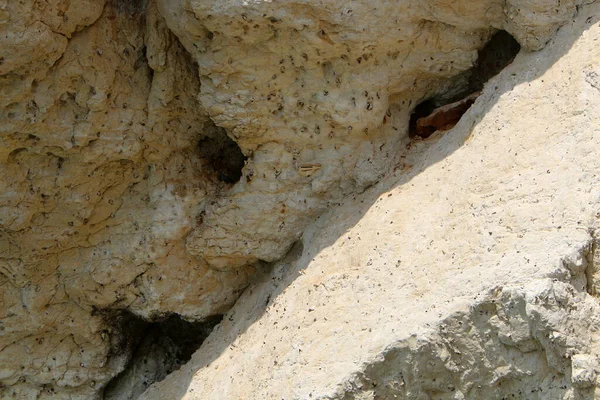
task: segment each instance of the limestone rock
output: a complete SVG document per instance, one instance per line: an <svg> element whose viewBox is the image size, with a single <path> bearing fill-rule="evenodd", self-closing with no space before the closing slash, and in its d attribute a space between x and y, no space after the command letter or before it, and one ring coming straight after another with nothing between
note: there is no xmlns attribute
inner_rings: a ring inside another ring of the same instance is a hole
<svg viewBox="0 0 600 400"><path fill-rule="evenodd" d="M149 319L176 312L190 319L202 319L228 309L246 283L251 267L241 267L233 273L215 271L185 252L185 236L196 223L198 209L224 185L211 177L196 149L201 137L217 130L196 99L200 85L193 62L165 26L152 4L115 1L103 7L103 2L48 3L43 11L24 1L0 4L9 16L0 27L3 57L0 67L0 160L2 164L0 210L0 317L2 321L0 363L1 397L30 398L52 396L91 398L99 394L106 383L123 369L129 357L126 337L127 327L114 326L104 316L108 310L128 310ZM55 14L62 17L53 23Z"/></svg>
<svg viewBox="0 0 600 400"><path fill-rule="evenodd" d="M584 354L577 354L572 357L572 382L574 386L584 388L596 385L596 370L598 366L598 360L594 357Z"/></svg>
<svg viewBox="0 0 600 400"><path fill-rule="evenodd" d="M227 399L502 399L595 398L599 394L597 377L600 307L597 297L590 295L586 275L596 257L594 230L598 224L599 118L600 91L588 82L586 71L597 68L600 58L599 4L583 7L579 15L540 52L519 54L513 63L486 85L480 97L452 130L415 144L399 159L402 165L365 193L346 199L340 207L329 211L308 228L296 249L259 283L248 289L187 365L147 391L141 398Z"/></svg>
<svg viewBox="0 0 600 400"><path fill-rule="evenodd" d="M234 1L158 0L0 1L0 339L0 397L99 399L107 383L125 368L140 337L139 318L154 322L175 314L195 322L228 311L266 262L281 260L301 237L306 249L285 275L288 281L322 249L330 248L306 269L313 286L301 275L280 299L273 283L253 286L215 334L203 354L238 335L230 326L251 321L267 302L271 308L261 318L273 318L273 301L299 305L309 289L314 303L269 334L274 344L281 329L320 314L329 353L349 341L358 345L354 352L340 349L339 363L320 371L310 352L291 336L285 340L297 348L284 359L276 348L264 356L255 336L256 371L277 375L278 385L253 387L254 396L273 395L288 383L303 398L307 375L336 385L360 385L338 392L366 396L367 367L367 357L379 357L391 338L405 340L392 321L377 320L380 308L407 304L414 320L438 300L479 328L482 322L454 301L488 289L494 275L511 290L504 293L526 309L489 324L501 345L548 356L549 370L568 374L570 366L559 351L596 356L591 347L568 343L556 351L545 334L568 341L572 330L587 335L577 316L566 318L560 309L591 303L583 293L571 293L565 270L580 287L587 276L596 278L594 246L585 232L592 226L585 218L593 207L594 138L587 127L595 125L599 66L589 37L597 31L575 27L544 52L520 56L520 62L493 82L448 136L414 144L408 136L409 114L422 99L458 94L467 87L479 52L497 30L507 30L526 51L542 49L557 29L578 13L582 0L378 1ZM539 321L549 315L529 307L538 288L544 293L560 290L559 306L551 322ZM332 316L350 306L372 319L363 331L349 330ZM421 275L420 281L395 291L389 302L390 268L406 253L397 273ZM564 382L577 388L593 388L589 362L577 359L576 373ZM587 251L565 259L549 283L548 263L567 254L567 241L585 244ZM371 198L389 189L395 202L360 219ZM432 339L420 353L402 352L432 363L442 339ZM434 297L420 298L408 289L412 287L424 296L428 270L440 278ZM499 381L521 374L512 365L490 362ZM347 287L345 274L356 274L357 287L338 297L329 293ZM343 245L349 220L357 224L350 238L369 236ZM363 259L373 246L388 249L375 260ZM296 358L315 375L297 374ZM577 56L560 58L573 41ZM519 242L519 254L498 258ZM455 255L467 272L461 274L450 260ZM538 270L516 262L538 259ZM242 386L224 386L234 399ZM382 223L402 230L375 232ZM525 276L537 289L516 285ZM359 293L369 307L353 307ZM330 264L330 282L319 275ZM461 233L437 227L445 221ZM500 220L496 216L507 206L511 213ZM249 374L248 363L226 368L247 368L238 375ZM583 216L576 230L570 217ZM542 252L537 247L541 239L550 243ZM434 385L418 381L411 390ZM502 266L494 273L489 256ZM500 230L501 237L479 235ZM462 144L474 124L473 138ZM258 372L252 379L269 381Z"/></svg>
<svg viewBox="0 0 600 400"><path fill-rule="evenodd" d="M579 2L528 2L464 1L374 2L365 0L351 3L322 1L294 1L281 4L268 1L242 2L234 1L158 0L158 6L168 25L198 63L202 87L199 98L216 124L225 127L250 159L242 180L229 195L207 208L203 226L195 229L187 239L187 250L219 268L233 267L261 259L271 261L281 258L313 219L346 196L363 190L380 179L390 162L390 155L399 153L405 144L402 125L411 104L440 90L446 80L468 70L477 59L477 52L490 37L494 28L508 30L528 49L537 49L543 46L555 29L574 13ZM308 179L298 172L301 163L317 163L324 166ZM551 3L553 12L544 11Z"/></svg>

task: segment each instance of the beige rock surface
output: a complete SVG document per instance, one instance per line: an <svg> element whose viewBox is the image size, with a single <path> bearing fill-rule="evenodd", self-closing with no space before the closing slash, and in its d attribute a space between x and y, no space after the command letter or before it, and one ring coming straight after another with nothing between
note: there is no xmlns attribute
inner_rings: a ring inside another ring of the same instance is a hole
<svg viewBox="0 0 600 400"><path fill-rule="evenodd" d="M356 1L351 3L326 1L239 1L157 0L158 6L168 25L198 62L202 87L199 99L217 125L227 127L245 154L253 154L246 168L246 176L229 195L207 208L203 225L195 229L187 239L187 250L217 267L230 267L259 259L269 261L280 259L313 219L346 196L363 190L379 180L389 165L391 155L402 151L406 137L386 123L391 118L404 118L414 102L449 85L448 80L471 68L478 52L494 29L506 29L528 49L538 49L546 42L557 27L574 14L578 1L553 2L441 1ZM297 173L304 163L321 164L320 170L308 178Z"/></svg>
<svg viewBox="0 0 600 400"><path fill-rule="evenodd" d="M321 330L327 352L311 347L326 362L349 339L358 347L321 371L304 359L285 358L292 367L272 367L279 350L261 353L258 329L251 350L232 351L231 358L252 355L259 360L221 366L264 383L275 373L278 387L254 387L256 398L294 389L301 399L308 388L326 382L319 393L334 393L329 385L355 384L356 390L338 390L351 396L370 375L370 368L354 368L356 362L376 368L367 358L404 339L395 322L377 320L379 307L397 308L406 303L406 315L446 300L487 289L496 275L469 273L469 268L493 269L478 246L495 246L489 257L513 250L512 233L534 232L518 251L550 260L565 254L559 237L581 244L591 223L583 218L595 204L583 194L585 185L592 187L594 144L591 132L600 74L588 35L596 31L574 28L550 49L524 57L485 91L466 119L444 138L407 147L408 115L417 102L435 94L460 92L482 46L498 28L509 31L527 51L540 49L575 14L583 1L402 1L309 2L152 0L20 1L0 0L0 313L0 397L78 399L99 398L105 385L128 364L135 338L128 334L133 315L152 321L174 313L196 321L228 311L264 261L279 261L304 234L304 251L282 276L290 297L277 297L280 287L254 286L203 352L189 368L198 368L203 357L230 357L219 347L235 339L237 326L258 321L236 340L250 340L252 331L278 311L273 305L263 314L266 296L278 302L332 304L318 312L329 321ZM389 265L411 248L397 274L421 274L415 290L424 298L402 290L390 292ZM573 381L581 388L593 388L595 352L573 358ZM501 267L513 274L499 281L514 285L524 276L544 280L545 269L532 273L512 255ZM347 324L331 318L351 307L375 324L359 333L356 326L340 337ZM427 251L429 235L449 243L443 252L457 254L465 271L462 278L436 249ZM228 161L238 157L232 138L247 158L238 183L229 174ZM200 370L215 381L202 392L214 397L228 375ZM514 214L500 223L481 207L510 208ZM570 229L560 205L572 207L571 219L581 215L581 230ZM188 369L148 395L159 396L190 374ZM383 209L384 199L369 212L364 207L383 190L394 194ZM489 227L501 229L506 238L476 236ZM309 320L318 310L301 307L293 318ZM428 272L439 277L439 289L424 289ZM542 227L553 209L561 230ZM246 397L241 386L224 384L228 395ZM349 301L363 292L364 311ZM584 50L564 58L573 41ZM321 261L308 262L319 250L328 248ZM472 124L477 124L472 140L462 145ZM534 175L551 163L555 174ZM537 105L536 120L521 111ZM526 196L534 196L547 208L534 207ZM351 274L359 287L349 286L343 274ZM352 226L354 239L339 247ZM318 275L327 264L331 282ZM525 287L513 295L526 298L531 291ZM375 224L397 229L375 233ZM450 301L446 311L459 310L459 302ZM535 240L556 240L542 249ZM295 368L306 361L309 375ZM376 245L380 260L366 251ZM270 330L275 346L280 330ZM307 264L307 274L292 279ZM383 183L358 196L387 175ZM396 215L390 227L386 212ZM328 293L344 287L340 297ZM316 329L308 324L298 334ZM553 69L555 62L570 73ZM596 277L592 266L584 273Z"/></svg>
<svg viewBox="0 0 600 400"><path fill-rule="evenodd" d="M138 8L129 2L113 2L103 7L103 2L48 4L44 11L31 4L11 2L2 5L5 18L1 27L4 52L0 88L0 157L1 167L0 186L0 315L2 326L0 341L0 397L32 398L49 396L56 392L63 398L90 398L100 393L106 382L123 369L129 355L119 326L113 326L98 310L127 310L147 318L175 312L193 320L226 311L246 284L249 267L242 267L233 273L216 271L186 253L184 240L204 202L225 188L200 158L196 147L201 137L217 131L196 99L200 86L195 67L174 36L167 29L152 4ZM57 12L66 25L49 23ZM38 16L49 21L34 22ZM22 39L16 44L11 34Z"/></svg>
<svg viewBox="0 0 600 400"><path fill-rule="evenodd" d="M588 6L540 52L519 54L513 64L487 84L481 96L453 130L414 146L399 160L403 166L385 177L379 184L328 212L306 231L300 245L265 278L245 292L219 326L184 368L149 389L142 399L180 398L185 399L496 399L589 399L598 397L600 303L597 297L589 294L597 284L597 228L600 199L598 190L600 131L600 92L596 83L600 61L600 5Z"/></svg>

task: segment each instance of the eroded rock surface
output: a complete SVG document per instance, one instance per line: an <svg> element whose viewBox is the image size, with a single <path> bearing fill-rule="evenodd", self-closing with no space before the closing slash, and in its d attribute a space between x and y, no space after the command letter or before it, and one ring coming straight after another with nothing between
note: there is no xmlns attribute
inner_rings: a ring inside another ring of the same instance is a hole
<svg viewBox="0 0 600 400"><path fill-rule="evenodd" d="M526 51L541 49L559 27L575 15L582 1L404 1L308 2L151 0L23 1L0 1L0 243L0 395L5 398L95 398L101 396L104 386L128 364L134 343L130 321L105 317L123 310L150 321L176 314L196 322L229 310L262 262L280 260L319 216L374 185L391 169L407 178L419 169L411 159L431 159L437 150L408 145L408 119L416 103L435 95L460 93L468 84L479 51L497 30L507 30ZM577 357L577 379L587 386L594 376L588 367L594 358ZM597 67L585 64L588 86L599 88ZM403 195L407 205L421 204L421 191ZM531 56L534 66L544 61Z"/></svg>
<svg viewBox="0 0 600 400"><path fill-rule="evenodd" d="M47 34L53 44L39 42L41 36L36 23L26 23L19 13L30 12L31 4L10 3L4 7L6 22L0 28L22 37L21 50L4 55L0 114L2 177L0 249L2 338L1 375L5 395L20 398L54 394L94 397L112 376L122 370L129 356L128 349L119 347L121 327L108 324L94 309L126 309L150 319L174 312L194 320L223 312L233 303L246 283L249 267L241 267L234 272L215 271L185 251L185 240L206 200L225 188L201 158L197 149L199 139L219 133L196 99L200 86L195 65L165 25L152 4L123 2L67 7L67 12L50 6L41 15L62 14L61 20L82 21L63 34ZM36 55L61 44L60 48L44 59L44 64L34 63L35 57L18 58L21 51Z"/></svg>
<svg viewBox="0 0 600 400"><path fill-rule="evenodd" d="M202 85L200 100L217 125L226 127L245 153L252 156L245 170L246 178L226 197L207 208L203 226L195 229L187 239L187 251L220 268L261 260L272 261L282 257L310 221L346 196L361 191L379 180L390 163L391 155L399 153L406 142L404 120L413 103L436 92L449 90L460 91L467 83L467 72L477 59L477 54L496 29L507 29L529 50L540 48L560 24L574 14L577 2L552 3L552 13L540 11L551 3L453 2L371 2L292 1L283 4L264 1L249 2L159 1L158 6L167 23L198 63ZM297 172L303 163L318 163L323 167L308 179ZM250 221L259 221L251 229L239 229ZM545 14L538 19L531 20L537 13Z"/></svg>
<svg viewBox="0 0 600 400"><path fill-rule="evenodd" d="M452 130L415 143L401 158L398 168L375 186L324 215L304 233L303 243L258 284L249 288L186 366L149 390L141 398L219 399L224 398L273 399L593 399L600 395L598 337L600 310L597 294L598 226L599 116L600 93L592 78L600 67L598 5L586 7L542 52L518 55L513 64L486 85L480 97Z"/></svg>

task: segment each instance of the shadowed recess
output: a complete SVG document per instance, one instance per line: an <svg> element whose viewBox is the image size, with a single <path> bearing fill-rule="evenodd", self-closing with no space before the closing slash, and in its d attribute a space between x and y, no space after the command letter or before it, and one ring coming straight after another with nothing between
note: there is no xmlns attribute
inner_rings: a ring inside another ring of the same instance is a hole
<svg viewBox="0 0 600 400"><path fill-rule="evenodd" d="M120 400L135 399L152 384L160 381L187 362L221 320L223 316L216 316L200 322L191 322L184 320L179 315L172 315L162 320L154 322L147 322L127 312L123 312L113 321L121 325L119 332L115 337L120 345L116 347L115 351L126 352L131 350L131 357L124 371L109 382L104 391L104 399Z"/></svg>
<svg viewBox="0 0 600 400"><path fill-rule="evenodd" d="M142 13L146 9L148 2L147 0L113 0L112 5L115 10L120 13L132 15Z"/></svg>
<svg viewBox="0 0 600 400"><path fill-rule="evenodd" d="M487 81L499 73L514 60L521 48L518 42L506 31L500 31L493 35L484 48L479 51L477 61L471 69L462 75L463 79L458 82L459 87L451 86L449 90L427 99L416 106L411 115L409 126L409 137L426 139L437 131L442 131L450 129L456 125L462 116L472 105Z"/></svg>
<svg viewBox="0 0 600 400"><path fill-rule="evenodd" d="M206 136L202 137L198 144L198 151L201 158L205 161L205 165L214 175L220 181L229 184L233 184L239 181L242 175L242 170L247 159L242 152L237 143L228 136L224 128L212 124L205 132Z"/></svg>

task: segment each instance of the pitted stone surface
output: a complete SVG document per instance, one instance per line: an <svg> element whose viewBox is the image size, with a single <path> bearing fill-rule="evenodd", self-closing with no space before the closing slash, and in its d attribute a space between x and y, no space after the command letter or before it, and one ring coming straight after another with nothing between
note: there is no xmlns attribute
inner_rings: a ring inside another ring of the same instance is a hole
<svg viewBox="0 0 600 400"><path fill-rule="evenodd" d="M127 337L127 327L112 322L105 316L124 309L150 321L174 313L195 321L227 311L249 284L259 262L280 260L318 217L377 184L390 170L410 175L423 143L410 144L407 129L410 110L427 96L460 91L480 49L498 28L509 31L527 51L540 49L576 13L582 1L366 1L342 2L320 1L267 2L164 0L14 1L0 0L0 339L0 397L33 398L95 398L129 360L133 338ZM199 145L222 141L223 132L236 142L247 158L239 183L225 182ZM588 90L583 101L592 102L598 68L590 51L583 69ZM592 375L581 359L573 383L586 388ZM529 118L517 130L527 132L539 129ZM540 120L552 120L554 111L534 111ZM420 204L422 192L415 192L407 204ZM545 56L530 56L532 65L543 63ZM476 190L488 190L489 180L479 182ZM512 84L507 75L496 86Z"/></svg>
<svg viewBox="0 0 600 400"><path fill-rule="evenodd" d="M207 209L203 225L195 229L187 240L187 250L218 268L229 268L258 260L274 261L281 258L314 218L345 197L365 189L379 180L390 163L391 155L401 152L405 144L405 118L416 102L431 94L464 86L459 75L472 67L478 51L496 29L507 29L529 50L541 48L558 26L575 13L578 2L531 2L356 1L352 2L308 1L273 2L267 1L226 1L212 2L188 0L169 1L159 0L158 6L168 25L198 63L202 86L200 100L213 120L226 128L250 159L245 171L246 176L229 195ZM319 163L322 167L309 178L298 173L304 163Z"/></svg>
<svg viewBox="0 0 600 400"><path fill-rule="evenodd" d="M375 186L324 215L305 231L303 241L261 281L248 289L188 364L145 392L141 399L179 398L196 399L246 398L251 399L589 399L598 397L600 303L597 296L598 218L600 206L598 149L600 145L598 108L600 91L589 82L589 74L600 62L600 6L587 7L540 52L518 55L514 62L486 85L480 97L452 130L415 143L398 161L398 167Z"/></svg>

